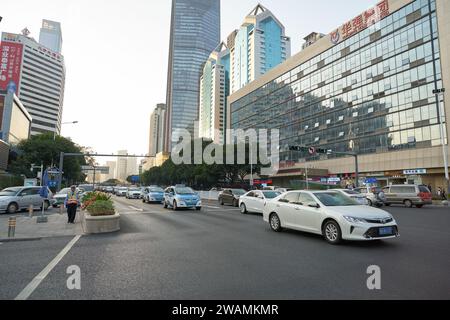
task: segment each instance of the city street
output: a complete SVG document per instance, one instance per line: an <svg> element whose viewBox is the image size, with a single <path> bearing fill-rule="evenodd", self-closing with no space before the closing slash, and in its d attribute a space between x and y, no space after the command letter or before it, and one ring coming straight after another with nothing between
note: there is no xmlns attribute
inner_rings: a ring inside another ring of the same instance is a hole
<svg viewBox="0 0 450 320"><path fill-rule="evenodd" d="M393 240L367 243L345 243L339 246L328 245L321 237L294 231L272 232L261 216L255 214L241 215L236 207L221 207L215 201L205 202L202 211L175 211L164 209L160 204L145 204L140 201L114 197L115 206L121 214L121 231L113 234L82 236L64 256L31 294L29 299L450 299L450 293L450 262L450 209L440 207L426 207L422 209L388 208L399 224L401 237ZM58 237L26 242L7 242L0 244L0 299L14 299L58 254L74 237ZM367 268L374 264L381 268L381 290L370 291L367 287ZM66 285L68 277L67 268L74 265L81 269L81 290L69 290Z"/></svg>

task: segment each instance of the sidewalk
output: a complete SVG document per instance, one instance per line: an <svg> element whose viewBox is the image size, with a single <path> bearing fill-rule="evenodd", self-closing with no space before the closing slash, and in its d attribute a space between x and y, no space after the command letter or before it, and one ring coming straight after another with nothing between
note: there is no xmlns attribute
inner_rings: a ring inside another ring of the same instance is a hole
<svg viewBox="0 0 450 320"><path fill-rule="evenodd" d="M81 222L81 216L79 211L76 218L75 224L67 224L67 214L52 213L45 216L49 219L47 223L37 223L38 213L34 213L34 216L30 218L27 214L20 214L16 215L16 224L15 237L11 238L8 238L8 222L10 216L4 215L0 215L0 242L5 241L14 241L38 239L48 237L74 236L84 234Z"/></svg>

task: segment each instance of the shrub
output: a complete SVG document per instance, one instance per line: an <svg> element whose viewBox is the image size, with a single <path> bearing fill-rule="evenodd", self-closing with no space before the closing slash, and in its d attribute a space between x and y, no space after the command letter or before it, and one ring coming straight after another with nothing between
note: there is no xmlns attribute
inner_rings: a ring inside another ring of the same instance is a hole
<svg viewBox="0 0 450 320"><path fill-rule="evenodd" d="M86 207L88 212L93 216L101 216L114 215L115 211L114 206L112 201L108 199L109 200L98 200L93 202Z"/></svg>

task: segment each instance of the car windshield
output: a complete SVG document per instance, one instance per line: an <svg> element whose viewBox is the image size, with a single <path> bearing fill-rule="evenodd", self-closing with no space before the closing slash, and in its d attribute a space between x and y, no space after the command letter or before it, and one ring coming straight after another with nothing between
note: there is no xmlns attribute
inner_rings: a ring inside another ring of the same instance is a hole
<svg viewBox="0 0 450 320"><path fill-rule="evenodd" d="M245 190L241 189L231 189L232 193L235 195L243 195L247 192Z"/></svg>
<svg viewBox="0 0 450 320"><path fill-rule="evenodd" d="M175 189L176 193L182 195L195 194L195 193L191 188L187 187L180 187Z"/></svg>
<svg viewBox="0 0 450 320"><path fill-rule="evenodd" d="M314 194L320 201L320 202L326 206L332 207L335 206L353 206L360 205L359 203L352 199L346 196L339 192L324 192L320 193L314 193Z"/></svg>
<svg viewBox="0 0 450 320"><path fill-rule="evenodd" d="M271 199L275 198L281 194L280 192L272 191L263 191L263 193L265 197L265 198L270 199Z"/></svg>
<svg viewBox="0 0 450 320"><path fill-rule="evenodd" d="M8 188L6 189L5 189L0 192L0 196L14 196L22 189L20 188Z"/></svg>
<svg viewBox="0 0 450 320"><path fill-rule="evenodd" d="M430 189L429 191L428 187L424 186L419 186L419 191L423 193L430 193Z"/></svg>
<svg viewBox="0 0 450 320"><path fill-rule="evenodd" d="M344 191L346 194L355 195L361 194L359 192L352 190L345 190Z"/></svg>
<svg viewBox="0 0 450 320"><path fill-rule="evenodd" d="M159 192L163 192L165 191L161 188L150 188L149 191L152 192L156 192L161 193Z"/></svg>

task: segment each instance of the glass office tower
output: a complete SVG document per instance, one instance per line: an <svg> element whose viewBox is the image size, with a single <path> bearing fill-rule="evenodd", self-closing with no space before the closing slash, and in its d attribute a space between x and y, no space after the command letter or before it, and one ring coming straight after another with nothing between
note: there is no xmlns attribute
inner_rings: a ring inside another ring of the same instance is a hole
<svg viewBox="0 0 450 320"><path fill-rule="evenodd" d="M438 107L441 121L445 123L449 108L439 104L433 90L444 87L448 84L448 19L445 13L447 2L438 0L384 0L376 6L383 12L378 21L367 20L365 27L355 27L375 10L369 10L335 31L298 54L288 63L281 65L271 75L248 85L242 92L230 97L231 113L231 128L238 129L257 128L280 129L281 160L316 162L315 166L329 170L330 174L344 174L352 172L351 158L347 167L341 166L342 160L333 160L336 155L311 155L307 153L285 151L284 147L288 145L312 146L338 152L355 152L362 156L364 163L361 170L369 176L402 176L401 182L410 181L409 172L419 172L422 176L414 181L435 184L426 178L442 173L441 137L439 128ZM444 138L447 145L447 134Z"/></svg>
<svg viewBox="0 0 450 320"><path fill-rule="evenodd" d="M175 129L188 129L194 138L194 122L198 120L200 85L200 79L205 61L220 42L220 0L172 0L171 32L169 58L167 92L167 121L165 141L165 151L170 152L173 144L172 134Z"/></svg>

